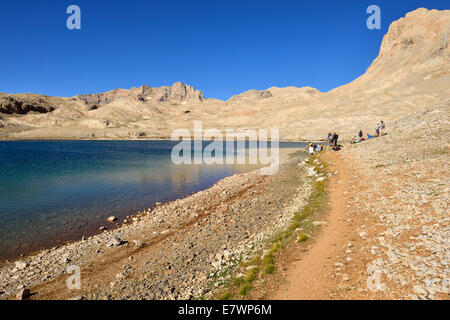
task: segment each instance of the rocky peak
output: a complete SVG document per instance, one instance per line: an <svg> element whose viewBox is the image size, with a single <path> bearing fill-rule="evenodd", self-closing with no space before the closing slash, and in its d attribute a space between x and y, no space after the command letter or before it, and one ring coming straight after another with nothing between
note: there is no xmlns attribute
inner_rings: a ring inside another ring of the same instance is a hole
<svg viewBox="0 0 450 320"><path fill-rule="evenodd" d="M338 94L357 90L366 94L372 94L419 74L424 78L430 79L434 77L440 77L448 74L448 67L450 60L450 51L448 45L448 41L450 30L450 10L429 10L422 7L407 14L402 18L391 23L387 33L383 39L378 56L363 75L351 83L329 91Z"/></svg>
<svg viewBox="0 0 450 320"><path fill-rule="evenodd" d="M202 92L192 87L181 82L176 82L170 87L164 87L167 94L166 97L167 100L176 101L182 102L183 101L191 101L196 102L194 101L200 102L204 100L204 97Z"/></svg>
<svg viewBox="0 0 450 320"><path fill-rule="evenodd" d="M201 103L205 98L202 92L192 87L181 82L177 82L170 86L156 87L154 88L147 85L144 85L138 88L134 87L130 89L116 89L105 93L80 95L73 97L89 106L107 104L119 99L128 99L140 101L146 103L160 103L164 102L181 103L189 102L194 103Z"/></svg>
<svg viewBox="0 0 450 320"><path fill-rule="evenodd" d="M237 102L243 100L256 100L267 99L273 97L272 93L271 93L270 89L266 90L251 90L241 93L242 94L232 96L228 101L233 102Z"/></svg>
<svg viewBox="0 0 450 320"><path fill-rule="evenodd" d="M415 65L415 69L423 67L427 68L444 64L450 62L450 51L448 46L448 42L450 30L450 10L446 10L442 11L420 8L409 13L404 17L392 23L389 28L388 32L384 37L381 46L378 58L374 61L369 71L381 64L385 64L391 61L398 67Z"/></svg>

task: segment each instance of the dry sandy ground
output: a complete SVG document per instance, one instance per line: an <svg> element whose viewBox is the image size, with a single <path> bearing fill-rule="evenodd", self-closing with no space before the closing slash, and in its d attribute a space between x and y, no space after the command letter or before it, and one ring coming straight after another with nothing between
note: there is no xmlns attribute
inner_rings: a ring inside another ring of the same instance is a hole
<svg viewBox="0 0 450 320"><path fill-rule="evenodd" d="M330 293L332 292L336 285L335 281L331 281L325 276L334 270L333 264L335 259L339 254L339 249L346 243L351 226L345 221L350 216L346 207L346 200L344 195L344 191L349 182L349 172L346 164L340 159L338 154L332 153L327 158L335 164L330 167L331 171L338 170L338 175L334 176L330 179L330 211L328 215L327 224L322 227L322 232L309 251L303 254L299 252L298 257L291 255L293 262L289 266L287 274L286 283L270 298L277 299L304 300L305 299L327 299L332 297Z"/></svg>

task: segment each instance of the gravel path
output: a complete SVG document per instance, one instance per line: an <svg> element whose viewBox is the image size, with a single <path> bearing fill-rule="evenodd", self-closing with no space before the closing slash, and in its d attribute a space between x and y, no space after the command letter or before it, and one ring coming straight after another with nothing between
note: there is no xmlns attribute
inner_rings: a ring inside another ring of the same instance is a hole
<svg viewBox="0 0 450 320"><path fill-rule="evenodd" d="M306 252L302 246L295 246L288 252L280 269L288 270L286 274L266 297L278 299L449 299L450 279L450 255L449 166L450 136L448 103L439 105L429 110L413 114L391 125L387 135L355 145L345 145L344 151L327 153L325 157L332 171L340 171L329 180L330 208L322 233Z"/></svg>
<svg viewBox="0 0 450 320"><path fill-rule="evenodd" d="M388 135L353 146L343 154L343 160L353 164L355 169L348 190L350 207L355 229L353 236L357 239L352 248L346 246L342 249L343 267L338 267L336 272L347 274L345 281L341 281L334 295L341 298L420 299L448 299L450 284L450 244L449 171L450 132L448 106L442 104L433 109L413 114L393 124ZM346 264L345 257L349 257L353 261Z"/></svg>

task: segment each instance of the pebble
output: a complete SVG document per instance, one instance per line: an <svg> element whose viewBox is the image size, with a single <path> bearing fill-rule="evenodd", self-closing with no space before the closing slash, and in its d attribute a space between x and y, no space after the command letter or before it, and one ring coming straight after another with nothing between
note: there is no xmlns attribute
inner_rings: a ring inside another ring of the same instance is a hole
<svg viewBox="0 0 450 320"><path fill-rule="evenodd" d="M118 219L114 216L111 216L107 218L107 222L112 223L113 223Z"/></svg>

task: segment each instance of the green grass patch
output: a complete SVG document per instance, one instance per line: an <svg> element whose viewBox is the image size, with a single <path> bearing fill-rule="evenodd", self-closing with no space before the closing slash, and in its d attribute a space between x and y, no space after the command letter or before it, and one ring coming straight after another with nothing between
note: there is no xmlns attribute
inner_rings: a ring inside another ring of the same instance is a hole
<svg viewBox="0 0 450 320"><path fill-rule="evenodd" d="M301 233L298 238L297 241L299 243L307 241L309 237L308 236L307 234L303 233Z"/></svg>
<svg viewBox="0 0 450 320"><path fill-rule="evenodd" d="M275 259L273 255L274 254L268 254L263 257L263 265L267 265L276 263L275 262Z"/></svg>
<svg viewBox="0 0 450 320"><path fill-rule="evenodd" d="M264 273L267 274L271 274L275 273L276 269L276 268L274 264L269 264L264 267Z"/></svg>
<svg viewBox="0 0 450 320"><path fill-rule="evenodd" d="M233 297L232 293L228 291L226 292L225 292L220 296L218 300L231 300Z"/></svg>
<svg viewBox="0 0 450 320"><path fill-rule="evenodd" d="M270 250L262 257L262 250L255 252L252 259L238 264L242 269L251 266L257 266L248 270L245 276L231 278L227 284L229 290L221 295L218 299L223 300L240 295L242 298L248 296L252 288L253 282L265 275L270 275L275 273L277 269L276 264L276 254L283 248L294 242L301 243L307 242L310 238L309 234L314 234L316 228L313 224L314 216L322 213L326 207L328 200L328 195L326 191L326 179L318 182L313 178L311 182L313 189L307 201L307 204L302 209L295 213L292 221L286 229L276 232L272 237L268 239L268 244L271 245ZM317 154L308 158L306 162L308 165L313 166L316 172L323 176L328 173L328 167L321 159L321 154ZM319 160L314 163L315 159Z"/></svg>
<svg viewBox="0 0 450 320"><path fill-rule="evenodd" d="M281 248L281 244L280 243L277 243L273 244L273 245L269 253L271 254L275 253Z"/></svg>
<svg viewBox="0 0 450 320"><path fill-rule="evenodd" d="M238 277L240 278L235 278L233 279L233 283L235 286L239 286L243 284L245 281L245 277Z"/></svg>
<svg viewBox="0 0 450 320"><path fill-rule="evenodd" d="M247 267L252 265L256 265L260 262L259 261L258 257L254 257L254 258L248 261L243 262L239 265L242 267Z"/></svg>
<svg viewBox="0 0 450 320"><path fill-rule="evenodd" d="M248 295L249 294L252 287L251 284L247 283L246 283L242 285L239 290L239 294L244 297Z"/></svg>
<svg viewBox="0 0 450 320"><path fill-rule="evenodd" d="M256 280L259 272L259 268L257 267L250 269L246 277L245 276L245 281L246 283L250 283Z"/></svg>

